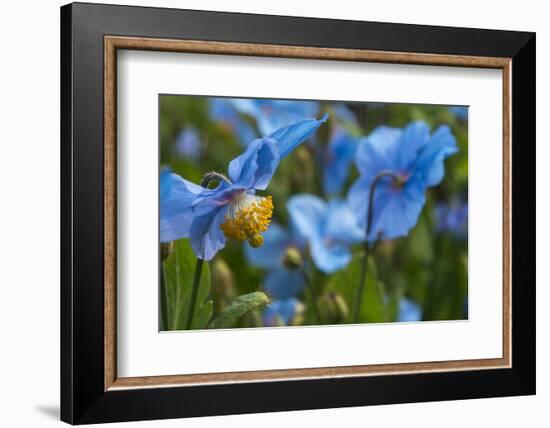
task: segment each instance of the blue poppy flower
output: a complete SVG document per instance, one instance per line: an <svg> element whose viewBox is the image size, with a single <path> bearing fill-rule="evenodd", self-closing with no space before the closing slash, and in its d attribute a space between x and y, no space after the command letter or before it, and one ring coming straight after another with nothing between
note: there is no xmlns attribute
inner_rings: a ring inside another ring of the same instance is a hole
<svg viewBox="0 0 550 428"><path fill-rule="evenodd" d="M259 130L262 135L268 135L278 129L289 125L297 121L301 120L314 118L319 110L319 103L314 101L277 100L263 99L229 99L228 101L240 112L249 115L255 119Z"/></svg>
<svg viewBox="0 0 550 428"><path fill-rule="evenodd" d="M350 245L363 240L364 234L359 227L356 220L347 203L341 200L332 200L327 203L319 197L308 194L300 194L290 198L287 204L290 217L297 230L307 242L312 259L317 268L326 273L332 273L346 266L351 259Z"/></svg>
<svg viewBox="0 0 550 428"><path fill-rule="evenodd" d="M182 129L176 138L175 150L178 155L184 157L189 158L192 160L196 160L199 158L201 151L200 139L197 130L192 126Z"/></svg>
<svg viewBox="0 0 550 428"><path fill-rule="evenodd" d="M209 111L212 119L228 127L235 135L240 142L245 146L258 137L257 133L251 125L249 124L242 118L237 110L228 99L222 98L213 98L209 100Z"/></svg>
<svg viewBox="0 0 550 428"><path fill-rule="evenodd" d="M265 309L263 315L263 322L265 326L268 326L291 325L295 319L303 313L304 307L302 303L294 297L282 300L276 300Z"/></svg>
<svg viewBox="0 0 550 428"><path fill-rule="evenodd" d="M460 106L452 106L447 109L456 117L461 120L467 120L468 118L468 107Z"/></svg>
<svg viewBox="0 0 550 428"><path fill-rule="evenodd" d="M261 246L263 242L262 233L268 229L273 207L271 197L255 195L256 191L266 189L281 160L306 139L314 133L327 118L326 114L319 120L305 120L279 130L266 137L255 140L249 144L245 152L231 161L228 167L228 177L214 173L214 177L220 180L216 188L210 188L192 183L173 173L160 174L160 242L168 242L182 238L190 238L191 246L199 259L211 260L217 252L225 246L227 237L242 241L246 240L253 246Z"/></svg>
<svg viewBox="0 0 550 428"><path fill-rule="evenodd" d="M404 297L399 301L398 317L397 322L414 322L422 320L422 310L420 306L413 301Z"/></svg>
<svg viewBox="0 0 550 428"><path fill-rule="evenodd" d="M403 129L381 126L377 128L367 137L360 140L356 151L355 162L361 176L352 186L348 194L348 201L358 219L359 225L366 231L367 215L371 186L375 178L379 177L373 196L373 211L371 229L367 238L370 243L380 238L391 239L407 235L410 229L415 226L425 202L425 190L440 183L444 176L444 160L458 151L455 139L448 126L440 126L431 136L427 124L420 122L414 122Z"/></svg>
<svg viewBox="0 0 550 428"><path fill-rule="evenodd" d="M358 138L354 137L343 128L336 125L333 129L332 134L327 147L324 159L323 184L325 193L331 195L336 195L340 193L349 175L349 168L354 158L358 140Z"/></svg>
<svg viewBox="0 0 550 428"><path fill-rule="evenodd" d="M467 237L468 225L468 207L467 203L459 202L455 201L450 203L438 203L434 210L436 229L439 232L450 232L459 238L463 238Z"/></svg>
<svg viewBox="0 0 550 428"><path fill-rule="evenodd" d="M248 261L251 265L265 269L267 273L263 281L263 288L272 296L277 299L287 299L297 295L303 290L305 281L303 273L300 268L293 266L285 266L285 258L290 251L295 251L299 254L303 252L304 248L304 241L296 232L294 228L287 230L278 224L272 223L269 228L264 234L264 244L258 248L254 248L250 246L245 246L245 254Z"/></svg>

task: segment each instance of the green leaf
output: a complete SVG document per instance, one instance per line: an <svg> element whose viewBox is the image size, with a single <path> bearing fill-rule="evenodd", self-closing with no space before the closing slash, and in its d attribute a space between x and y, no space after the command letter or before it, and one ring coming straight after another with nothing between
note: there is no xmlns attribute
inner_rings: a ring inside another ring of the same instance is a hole
<svg viewBox="0 0 550 428"><path fill-rule="evenodd" d="M377 270L373 257L368 257L367 269L361 304L360 303L359 322L381 322L385 321L386 317L384 305L384 286L377 278ZM354 259L346 268L335 273L330 280L327 289L338 293L343 297L350 309L350 317L352 316L359 285L361 270L363 261L363 257L359 257ZM348 322L352 322L351 317Z"/></svg>
<svg viewBox="0 0 550 428"><path fill-rule="evenodd" d="M260 291L256 291L248 294L242 295L234 299L228 307L215 319L210 324L209 328L230 328L234 326L242 316L256 309L262 308L267 305L270 301L266 294Z"/></svg>
<svg viewBox="0 0 550 428"><path fill-rule="evenodd" d="M164 330L186 330L186 322L189 311L192 291L194 274L197 260L192 250L188 238L175 241L171 254L162 264L162 271L166 296L166 316L167 324ZM204 262L202 268L202 272L197 295L191 328L200 329L206 327L212 314L213 301L209 299L211 278L209 264Z"/></svg>

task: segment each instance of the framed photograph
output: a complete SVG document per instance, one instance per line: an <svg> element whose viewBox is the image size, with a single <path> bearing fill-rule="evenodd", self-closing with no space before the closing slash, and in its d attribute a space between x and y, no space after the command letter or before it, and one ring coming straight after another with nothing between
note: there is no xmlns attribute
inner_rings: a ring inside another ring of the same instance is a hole
<svg viewBox="0 0 550 428"><path fill-rule="evenodd" d="M533 33L75 3L61 7L62 250L61 317L61 420L75 424L535 394L535 37Z"/></svg>

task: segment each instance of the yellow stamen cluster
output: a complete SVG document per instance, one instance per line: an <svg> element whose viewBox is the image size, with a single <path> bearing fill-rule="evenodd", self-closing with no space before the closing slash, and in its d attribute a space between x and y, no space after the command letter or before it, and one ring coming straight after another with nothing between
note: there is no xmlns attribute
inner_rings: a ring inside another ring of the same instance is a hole
<svg viewBox="0 0 550 428"><path fill-rule="evenodd" d="M260 233L264 232L268 229L271 219L273 208L273 204L271 196L261 197L246 195L244 200L238 200L232 203L225 217L225 221L220 226L226 237L241 241L248 240L251 246L256 248L262 245L264 240Z"/></svg>

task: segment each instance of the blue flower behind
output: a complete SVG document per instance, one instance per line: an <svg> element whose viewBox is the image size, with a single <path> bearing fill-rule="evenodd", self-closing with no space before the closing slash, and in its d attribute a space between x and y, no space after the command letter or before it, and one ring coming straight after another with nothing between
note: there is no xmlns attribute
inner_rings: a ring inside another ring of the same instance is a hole
<svg viewBox="0 0 550 428"><path fill-rule="evenodd" d="M307 242L312 259L318 269L326 273L332 273L346 266L351 260L350 244L362 241L364 234L359 227L356 220L347 203L341 200L333 200L328 203L316 196L309 194L300 194L290 198L287 204L290 217L297 230Z"/></svg>
<svg viewBox="0 0 550 428"><path fill-rule="evenodd" d="M304 278L303 273L300 268L290 268L285 265L285 257L288 251L292 249L302 253L304 249L304 241L296 232L294 228L287 230L278 224L272 223L269 228L264 234L264 244L258 248L254 248L250 246L245 246L245 254L248 261L251 265L265 269L267 272L263 282L263 287L270 295L276 299L287 299L297 295L304 289Z"/></svg>
<svg viewBox="0 0 550 428"><path fill-rule="evenodd" d="M192 160L196 160L200 157L201 151L200 139L197 130L192 126L182 129L176 138L175 150L178 155L182 157L189 158Z"/></svg>
<svg viewBox="0 0 550 428"><path fill-rule="evenodd" d="M297 121L307 119L311 119L315 117L319 110L319 103L314 101L275 100L263 99L227 99L237 111L253 117L256 121L259 130L262 135L268 135L280 128L285 127Z"/></svg>
<svg viewBox="0 0 550 428"><path fill-rule="evenodd" d="M379 126L368 137L360 139L354 160L361 175L352 186L348 194L348 201L357 217L360 226L366 231L370 188L377 175L390 173L395 177L383 176L376 186L373 197L373 217L368 239L371 243L378 239L392 239L407 235L410 229L415 226L425 202L425 190L440 183L444 176L444 160L458 151L455 139L448 126L440 126L431 136L428 125L423 122L413 122L403 129Z"/></svg>
<svg viewBox="0 0 550 428"><path fill-rule="evenodd" d="M214 178L220 179L216 188L210 188L192 183L173 173L163 171L160 178L160 243L168 242L182 238L190 238L191 246L199 259L210 260L224 246L228 237L241 241L248 240L252 246L261 246L263 242L262 233L268 229L273 207L270 195L266 197L255 195L256 191L266 189L281 160L316 131L321 124L327 120L326 114L319 120L303 120L250 143L244 153L232 160L228 167L228 178L216 173Z"/></svg>
<svg viewBox="0 0 550 428"><path fill-rule="evenodd" d="M324 165L323 182L324 192L329 195L336 195L340 193L349 176L349 169L355 155L358 139L349 134L345 129L339 126L335 126L328 144L324 160Z"/></svg>
<svg viewBox="0 0 550 428"><path fill-rule="evenodd" d="M436 230L441 233L449 232L453 234L458 238L463 239L467 237L468 227L468 204L463 202L454 201L450 203L438 203L435 208L434 211L436 226Z"/></svg>
<svg viewBox="0 0 550 428"><path fill-rule="evenodd" d="M414 322L422 320L422 308L418 304L411 300L404 297L402 297L399 303L398 317L397 322Z"/></svg>
<svg viewBox="0 0 550 428"><path fill-rule="evenodd" d="M281 324L286 325L292 324L296 317L300 315L304 310L303 305L300 301L292 297L284 300L278 300L269 305L264 311L263 316L263 321L264 325L270 327L277 326Z"/></svg>
<svg viewBox="0 0 550 428"><path fill-rule="evenodd" d="M468 107L460 106L450 106L452 107L448 107L448 110L457 118L461 120L466 121L468 118Z"/></svg>
<svg viewBox="0 0 550 428"><path fill-rule="evenodd" d="M247 145L259 136L252 126L245 121L231 102L230 99L220 98L213 98L209 100L209 105L210 117L214 120L228 127L236 136L243 146Z"/></svg>

